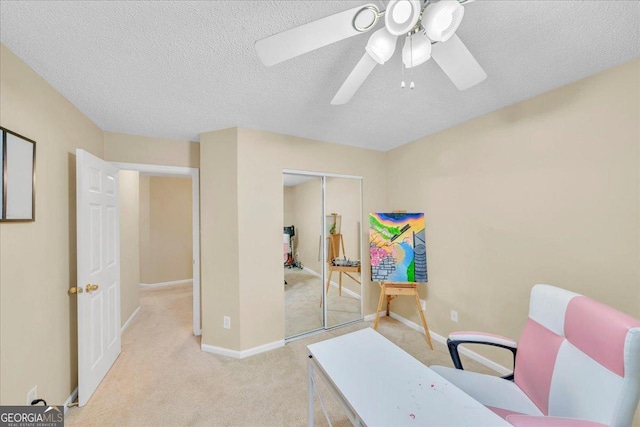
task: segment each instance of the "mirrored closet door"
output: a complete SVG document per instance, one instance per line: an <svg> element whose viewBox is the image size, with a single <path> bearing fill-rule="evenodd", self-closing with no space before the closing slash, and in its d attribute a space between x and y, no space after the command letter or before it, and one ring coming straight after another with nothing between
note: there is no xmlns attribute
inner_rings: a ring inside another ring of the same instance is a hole
<svg viewBox="0 0 640 427"><path fill-rule="evenodd" d="M325 239L327 248L325 264L325 283L326 321L327 327L331 327L362 319L361 264L361 180L357 179L327 176L325 180Z"/></svg>
<svg viewBox="0 0 640 427"><path fill-rule="evenodd" d="M322 177L304 175L284 174L283 179L284 218L283 237L284 282L285 294L285 337L292 337L324 328L324 313L320 303L322 298L322 262L319 252L319 237L322 231L322 216L323 204Z"/></svg>
<svg viewBox="0 0 640 427"><path fill-rule="evenodd" d="M360 263L362 246L361 178L305 172L286 171L283 175L283 198L284 202L283 247L285 303L285 337L289 339L315 331L334 327L362 319L362 296Z"/></svg>

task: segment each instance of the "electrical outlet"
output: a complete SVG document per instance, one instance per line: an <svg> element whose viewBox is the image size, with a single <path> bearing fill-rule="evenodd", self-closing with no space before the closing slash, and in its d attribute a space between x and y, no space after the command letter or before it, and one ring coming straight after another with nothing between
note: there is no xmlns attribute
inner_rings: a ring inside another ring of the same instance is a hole
<svg viewBox="0 0 640 427"><path fill-rule="evenodd" d="M421 310L426 311L426 301L424 299L420 299Z"/></svg>
<svg viewBox="0 0 640 427"><path fill-rule="evenodd" d="M451 321L454 322L458 323L458 312L453 310L451 310L451 315L450 313Z"/></svg>
<svg viewBox="0 0 640 427"><path fill-rule="evenodd" d="M31 404L31 402L37 399L37 385L36 384L27 394L27 398L26 396L27 403L26 403L29 407Z"/></svg>
<svg viewBox="0 0 640 427"><path fill-rule="evenodd" d="M230 324L231 320L229 316L224 316L223 319L223 326L225 329L229 329L231 328Z"/></svg>

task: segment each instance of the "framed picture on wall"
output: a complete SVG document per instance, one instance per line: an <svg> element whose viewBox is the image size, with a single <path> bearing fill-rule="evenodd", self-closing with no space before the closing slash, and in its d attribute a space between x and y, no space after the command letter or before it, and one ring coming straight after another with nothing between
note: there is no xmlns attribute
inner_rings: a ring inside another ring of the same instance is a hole
<svg viewBox="0 0 640 427"><path fill-rule="evenodd" d="M22 222L35 221L35 164L36 142L23 136L4 128L0 127L0 165L2 169L0 176L0 187L2 194L0 201L0 222Z"/></svg>

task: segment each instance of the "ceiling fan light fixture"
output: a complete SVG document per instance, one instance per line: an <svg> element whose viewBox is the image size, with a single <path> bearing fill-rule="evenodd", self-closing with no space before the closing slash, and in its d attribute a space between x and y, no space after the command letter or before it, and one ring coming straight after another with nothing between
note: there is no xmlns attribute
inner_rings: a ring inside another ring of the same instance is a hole
<svg viewBox="0 0 640 427"><path fill-rule="evenodd" d="M405 42L402 52L402 60L405 67L410 68L420 65L427 61L431 58L431 43L423 31L416 32L418 33L407 36Z"/></svg>
<svg viewBox="0 0 640 427"><path fill-rule="evenodd" d="M395 51L396 46L397 36L393 35L385 28L381 28L372 34L366 47L367 53L378 63L382 65L389 60Z"/></svg>
<svg viewBox="0 0 640 427"><path fill-rule="evenodd" d="M422 23L425 28L427 37L432 41L441 42L445 42L452 37L460 26L464 13L464 8L457 0L442 0L438 2L428 5L424 13Z"/></svg>
<svg viewBox="0 0 640 427"><path fill-rule="evenodd" d="M416 24L420 18L421 8L421 0L391 0L387 6L385 14L385 25L388 31L393 35L397 36L408 33Z"/></svg>

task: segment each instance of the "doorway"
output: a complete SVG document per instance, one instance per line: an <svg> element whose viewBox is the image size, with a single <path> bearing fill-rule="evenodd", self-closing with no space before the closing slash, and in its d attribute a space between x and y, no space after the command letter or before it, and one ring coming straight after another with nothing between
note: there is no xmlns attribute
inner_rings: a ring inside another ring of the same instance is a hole
<svg viewBox="0 0 640 427"><path fill-rule="evenodd" d="M191 205L192 224L192 272L193 282L192 286L193 290L193 334L197 336L201 336L201 319L200 288L200 238L199 203L199 170L194 168L154 165L123 163L114 162L113 164L120 170L137 171L143 176L191 178L192 206Z"/></svg>
<svg viewBox="0 0 640 427"><path fill-rule="evenodd" d="M290 170L283 170L283 244L285 312L285 340L291 340L317 331L329 329L362 320L363 306L360 263L362 247L361 207L362 177Z"/></svg>

